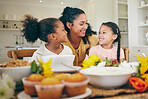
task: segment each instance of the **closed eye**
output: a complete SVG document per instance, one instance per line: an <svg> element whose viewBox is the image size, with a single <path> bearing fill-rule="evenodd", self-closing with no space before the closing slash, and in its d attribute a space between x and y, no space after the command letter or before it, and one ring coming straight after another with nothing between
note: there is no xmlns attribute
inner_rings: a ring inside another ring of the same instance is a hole
<svg viewBox="0 0 148 99"><path fill-rule="evenodd" d="M106 32L103 32L104 35Z"/></svg>
<svg viewBox="0 0 148 99"><path fill-rule="evenodd" d="M80 26L83 26L83 24L80 24Z"/></svg>
<svg viewBox="0 0 148 99"><path fill-rule="evenodd" d="M88 23L83 21L79 24L81 25L79 26L88 25Z"/></svg>

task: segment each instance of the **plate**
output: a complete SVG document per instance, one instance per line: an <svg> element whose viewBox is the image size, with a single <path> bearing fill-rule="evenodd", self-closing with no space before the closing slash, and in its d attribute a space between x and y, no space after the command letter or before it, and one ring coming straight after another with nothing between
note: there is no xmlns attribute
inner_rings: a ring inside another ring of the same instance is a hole
<svg viewBox="0 0 148 99"><path fill-rule="evenodd" d="M52 62L51 67L56 68L56 67L59 68L59 66L62 66L62 64L69 65L67 66L72 66L73 64L73 60L74 62L75 55L51 55L47 56L42 56L41 60L44 62L46 62L50 60L52 57Z"/></svg>
<svg viewBox="0 0 148 99"><path fill-rule="evenodd" d="M61 99L80 99L84 98L88 96L92 93L91 89L87 88L85 93L77 96L71 97L67 97L66 95L62 95ZM38 97L32 97L29 95L28 95L23 91L21 92L17 95L17 98L20 99L38 99Z"/></svg>
<svg viewBox="0 0 148 99"><path fill-rule="evenodd" d="M82 68L78 66L72 66L72 68L70 67L63 68L61 69L55 68L51 69L56 72L60 72L58 73L63 72L76 72L80 70Z"/></svg>

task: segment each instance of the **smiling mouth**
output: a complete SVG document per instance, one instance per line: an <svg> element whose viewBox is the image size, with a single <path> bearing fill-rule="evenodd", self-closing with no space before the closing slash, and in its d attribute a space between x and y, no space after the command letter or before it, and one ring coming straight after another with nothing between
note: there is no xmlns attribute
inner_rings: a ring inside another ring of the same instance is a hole
<svg viewBox="0 0 148 99"><path fill-rule="evenodd" d="M103 38L99 38L99 41L105 40Z"/></svg>
<svg viewBox="0 0 148 99"><path fill-rule="evenodd" d="M79 31L84 34L87 32L85 31Z"/></svg>

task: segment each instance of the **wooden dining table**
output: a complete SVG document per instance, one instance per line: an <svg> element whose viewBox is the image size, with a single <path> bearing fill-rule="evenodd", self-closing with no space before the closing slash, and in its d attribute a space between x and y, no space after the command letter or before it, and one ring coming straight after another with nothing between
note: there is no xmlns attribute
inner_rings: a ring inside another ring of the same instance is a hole
<svg viewBox="0 0 148 99"><path fill-rule="evenodd" d="M88 84L88 88L93 92L87 97L84 97L84 99L148 99L148 90L145 90L147 91L141 93L139 92L135 89L129 86L128 82L127 84L119 88L113 89L105 89L99 88L95 86ZM22 90L23 92L23 89L19 89L21 90L16 90L15 93L15 99L18 99L17 96Z"/></svg>
<svg viewBox="0 0 148 99"><path fill-rule="evenodd" d="M106 89L100 88L96 86L89 84L88 83L88 88L92 91L90 95L86 97L82 98L85 99L148 99L148 89L144 92L139 92L135 89L131 87L129 83L126 83L126 84L118 88L110 89ZM17 96L20 92L24 91L23 85L21 85L20 88L16 89L15 92L15 99L18 99ZM56 73L54 74L58 74L60 73ZM71 75L73 73L72 71Z"/></svg>
<svg viewBox="0 0 148 99"><path fill-rule="evenodd" d="M88 89L89 87L92 91L91 96L90 94L89 99L148 99L148 90L144 92L141 93L139 92L135 89L129 86L128 82L127 84L119 88L113 89L102 89L92 85L88 85Z"/></svg>

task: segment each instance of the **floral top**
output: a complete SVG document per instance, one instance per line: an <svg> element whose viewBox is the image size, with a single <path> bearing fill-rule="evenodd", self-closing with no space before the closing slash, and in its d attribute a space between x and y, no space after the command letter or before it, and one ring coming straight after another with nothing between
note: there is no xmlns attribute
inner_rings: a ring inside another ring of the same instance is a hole
<svg viewBox="0 0 148 99"><path fill-rule="evenodd" d="M96 54L94 55L101 56L99 57L103 60L105 60L106 56L109 60L112 59L117 59L117 46L113 46L113 48L111 49L105 49L103 48L99 45L92 47L89 52L89 55ZM124 59L124 52L122 48L120 50L120 59Z"/></svg>
<svg viewBox="0 0 148 99"><path fill-rule="evenodd" d="M85 58L86 54L88 54L90 48L97 45L98 41L98 37L95 35L91 35L93 36L89 36L88 38L90 42L90 44L86 43L88 44L84 44L83 40L81 38L80 44L78 48L79 49L75 49L71 44L69 40L67 41L69 42L65 43L63 44L66 45L70 47L72 50L74 56L75 54L75 59L73 65L76 66L81 66L82 63Z"/></svg>

